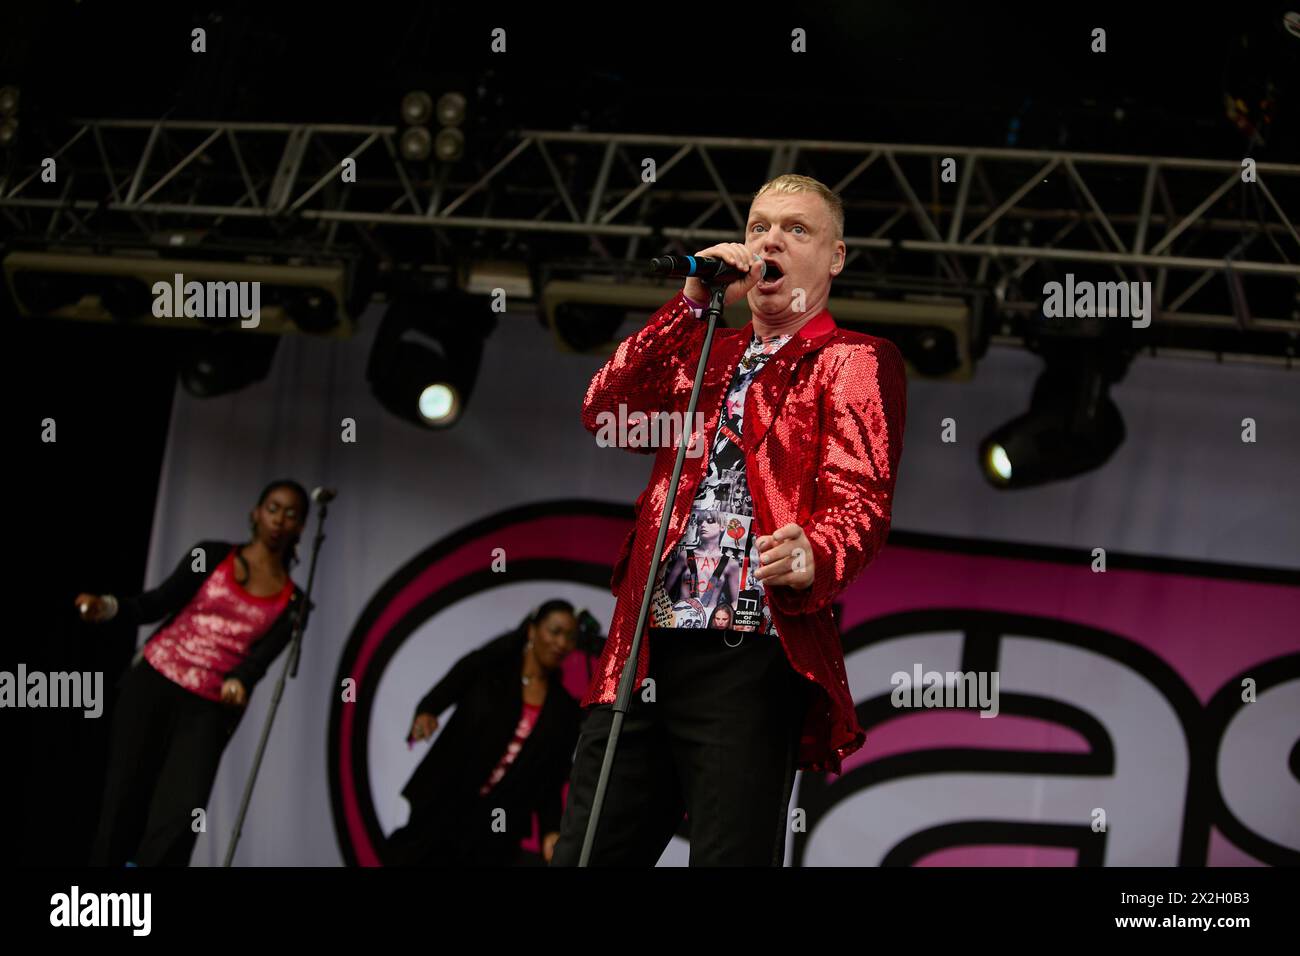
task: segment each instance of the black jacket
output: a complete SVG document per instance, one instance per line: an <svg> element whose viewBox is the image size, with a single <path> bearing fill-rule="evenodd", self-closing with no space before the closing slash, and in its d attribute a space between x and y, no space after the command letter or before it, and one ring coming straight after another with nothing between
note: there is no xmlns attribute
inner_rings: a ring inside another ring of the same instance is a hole
<svg viewBox="0 0 1300 956"><path fill-rule="evenodd" d="M411 805L411 819L471 803L505 752L519 721L522 703L521 666L526 633L517 630L501 636L459 660L439 683L421 700L414 713L427 712L439 716L454 702L457 710L438 735L402 792ZM559 831L562 808L561 791L569 773L583 713L574 697L563 687L558 674L550 680L546 697L534 726L507 772L486 798L506 810L507 828L523 839L531 826L531 812L537 811L541 834Z"/></svg>
<svg viewBox="0 0 1300 956"><path fill-rule="evenodd" d="M238 545L220 541L207 540L199 542L183 556L171 575L156 588L131 598L119 599L119 611L115 618L131 626L147 624L166 618L150 636L150 640L173 621L175 617L195 596L203 583L217 567ZM253 643L245 660L223 677L239 679L249 694L272 662L288 643L292 633L294 615L305 594L295 583L290 600L267 633ZM205 572L193 571L194 549L202 549L205 556ZM143 646L133 658L132 665L138 665L143 653Z"/></svg>

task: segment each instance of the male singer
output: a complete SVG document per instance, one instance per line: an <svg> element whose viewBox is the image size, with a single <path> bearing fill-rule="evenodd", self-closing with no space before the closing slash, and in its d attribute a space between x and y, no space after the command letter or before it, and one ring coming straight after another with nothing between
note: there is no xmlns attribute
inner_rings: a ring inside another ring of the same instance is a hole
<svg viewBox="0 0 1300 956"><path fill-rule="evenodd" d="M753 197L743 243L721 243L697 254L724 260L744 274L727 288L727 304L746 295L753 319L741 330L717 326L697 407L705 416L704 455L686 457L653 592L647 641L643 639L632 702L622 728L590 859L592 865L654 865L687 813L692 865L782 865L794 768L835 771L862 743L831 603L878 553L887 537L905 418L905 373L899 350L889 341L837 327L827 307L831 281L845 266L842 201L829 188L808 176L783 175L765 184ZM631 448L656 455L648 486L635 503L635 524L616 562L610 585L618 599L607 643L583 704L591 707L578 743L565 815L551 865L577 864L612 721L612 706L635 629L677 448ZM694 277L640 331L624 341L591 381L583 406L582 423L594 434L607 414L685 412L705 334L706 288ZM764 263L778 266L783 277L760 282Z"/></svg>

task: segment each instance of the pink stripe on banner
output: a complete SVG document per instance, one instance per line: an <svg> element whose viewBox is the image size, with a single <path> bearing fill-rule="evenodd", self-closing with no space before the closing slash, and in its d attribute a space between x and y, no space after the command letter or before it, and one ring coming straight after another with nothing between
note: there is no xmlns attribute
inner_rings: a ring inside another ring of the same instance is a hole
<svg viewBox="0 0 1300 956"><path fill-rule="evenodd" d="M927 855L917 860L915 866L951 867L1072 867L1077 865L1077 851L1071 848L1059 847L1032 847L1005 845L972 845L944 849Z"/></svg>
<svg viewBox="0 0 1300 956"><path fill-rule="evenodd" d="M513 526L497 527L449 551L403 587L378 617L364 638L350 675L361 686L371 660L391 629L425 599L468 575L491 568L492 548L505 548L512 561L542 559L590 562L593 554L615 554L630 525L629 520L598 516L565 516L538 517ZM343 708L340 723L340 788L346 825L359 865L376 867L381 862L366 830L355 790L353 737L355 708Z"/></svg>
<svg viewBox="0 0 1300 956"><path fill-rule="evenodd" d="M1242 867L1246 866L1261 867L1266 865L1232 844L1217 828L1211 827L1207 855L1207 866Z"/></svg>

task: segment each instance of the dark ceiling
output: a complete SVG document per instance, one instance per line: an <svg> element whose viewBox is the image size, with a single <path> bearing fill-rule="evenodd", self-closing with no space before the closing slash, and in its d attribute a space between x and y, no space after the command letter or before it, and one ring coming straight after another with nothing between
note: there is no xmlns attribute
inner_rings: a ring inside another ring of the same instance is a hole
<svg viewBox="0 0 1300 956"><path fill-rule="evenodd" d="M689 24L665 21L626 5L548 7L556 16L452 12L450 8L363 4L362 8L257 4L206 12L174 6L131 10L123 5L59 1L11 7L3 33L0 83L20 83L27 130L61 116L395 122L400 95L413 88L465 91L477 122L501 131L524 127L990 145L1037 147L1217 157L1240 155L1246 138L1224 115L1223 96L1228 87L1255 104L1271 87L1276 104L1264 145L1254 144L1254 156L1295 160L1300 42L1280 27L1288 2L1186 4L1161 10L1157 4L1022 5L915 2L830 5L778 15L736 7L746 19L728 23L698 12ZM189 33L197 25L208 29L208 53L191 54ZM498 25L508 31L505 55L489 52L489 32ZM790 53L790 30L807 29L808 53ZM1108 31L1104 55L1089 51L1094 26Z"/></svg>

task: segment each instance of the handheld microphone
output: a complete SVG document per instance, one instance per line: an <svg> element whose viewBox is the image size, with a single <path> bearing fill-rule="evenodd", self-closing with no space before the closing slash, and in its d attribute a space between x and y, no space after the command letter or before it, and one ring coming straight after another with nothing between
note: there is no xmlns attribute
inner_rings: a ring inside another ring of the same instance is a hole
<svg viewBox="0 0 1300 956"><path fill-rule="evenodd" d="M697 278L704 282L729 283L745 277L747 273L739 271L724 260L712 257L694 256L670 256L654 258L650 263L651 274L676 278ZM763 261L762 266L762 275L764 279L774 279L782 277L782 273L778 266Z"/></svg>
<svg viewBox="0 0 1300 956"><path fill-rule="evenodd" d="M311 492L312 501L318 503L327 503L333 500L337 495L337 489L318 487Z"/></svg>

